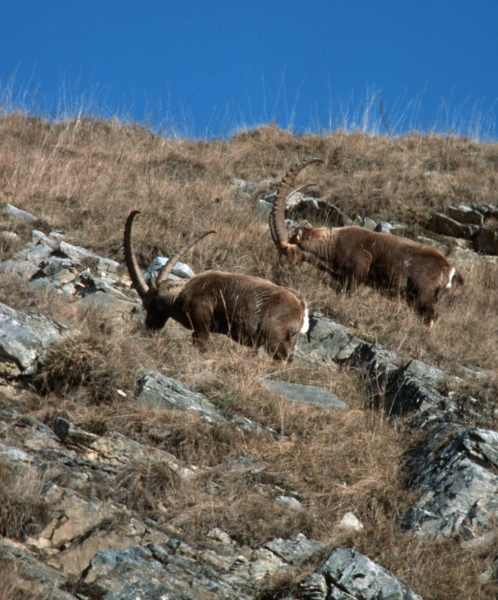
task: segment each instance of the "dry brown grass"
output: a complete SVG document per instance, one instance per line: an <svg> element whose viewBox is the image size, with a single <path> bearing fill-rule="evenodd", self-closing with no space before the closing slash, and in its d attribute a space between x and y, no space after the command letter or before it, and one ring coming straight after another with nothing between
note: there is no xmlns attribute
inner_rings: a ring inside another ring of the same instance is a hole
<svg viewBox="0 0 498 600"><path fill-rule="evenodd" d="M1 461L0 466L0 536L11 538L21 541L40 532L50 519L48 505L41 495L42 485L36 478L34 474L27 472L23 474L17 473L8 463Z"/></svg>
<svg viewBox="0 0 498 600"><path fill-rule="evenodd" d="M30 288L4 278L0 300L15 306L35 310L76 327L80 333L55 349L44 373L45 395L27 394L17 405L47 422L62 413L76 425L96 433L114 430L174 454L181 462L198 466L198 476L182 482L169 470L139 464L122 474L114 490L121 502L194 540L217 525L241 542L256 546L274 536L288 537L300 531L331 544L352 545L391 571L427 599L491 599L494 593L477 579L492 554L463 552L456 541L435 545L411 539L399 530L399 518L413 501L400 480L399 468L417 436L400 421L390 422L369 408L363 385L352 373L296 364L284 367L221 336L212 336L207 352L201 355L191 344L189 333L169 321L161 333L149 336L139 323L105 324L98 314L84 313L56 298L34 295ZM362 337L460 375L460 365L474 365L498 373L498 269L481 261L467 276L467 287L459 294L446 296L439 304L441 319L430 332L404 301L365 287L350 295L339 293L327 278L308 266L288 275L276 268L276 254L264 221L257 211L256 199L273 190L286 169L304 157L319 156L327 163L306 175L320 184L316 194L350 214L409 223L408 235L422 234L430 214L451 204L496 203L498 146L451 136L410 136L396 140L358 134L295 135L272 126L238 134L228 141L201 142L164 139L141 127L84 119L52 124L19 114L0 118L0 198L37 215L42 230L61 229L70 241L122 262L122 237L125 218L133 207L144 212L135 227L137 257L143 266L158 253L168 255L199 231L214 227L219 234L184 257L197 272L212 268L259 275L290 286L307 299L309 306L351 327ZM193 415L140 407L133 402L133 382L142 364L185 382L221 407L261 423L269 432L247 433L233 424L209 426ZM329 411L286 401L264 388L259 381L267 376L324 387L349 403L349 412ZM18 232L19 241L1 241L2 260L12 254L29 238L31 228L1 216L0 228ZM307 567L300 566L296 572L269 583L264 592L269 599L293 587ZM346 533L337 526L346 511L353 511L365 527L360 533ZM253 200L237 195L230 181L235 177L256 182ZM275 504L276 493L296 494L304 510L297 511ZM496 396L497 382L489 380L485 387L476 385L471 394L489 400ZM232 461L241 457L253 462L253 471L230 470Z"/></svg>

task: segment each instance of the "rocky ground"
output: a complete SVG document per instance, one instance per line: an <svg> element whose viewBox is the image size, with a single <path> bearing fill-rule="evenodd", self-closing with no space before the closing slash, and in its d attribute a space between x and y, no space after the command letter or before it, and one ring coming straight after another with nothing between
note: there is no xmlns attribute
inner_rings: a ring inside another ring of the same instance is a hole
<svg viewBox="0 0 498 600"><path fill-rule="evenodd" d="M156 447L144 445L112 430L99 435L81 429L60 413L48 424L15 407L19 398L31 388L55 344L75 334L76 330L38 314L0 303L0 475L5 483L0 551L6 598L18 592L19 580L34 598L172 599L267 598L264 589L268 577L283 576L304 565L313 565L294 591L277 596L322 600L416 599L421 598L381 566L350 547L329 547L302 534L288 539L276 538L256 549L239 544L216 527L201 542L187 543L181 536L113 499L113 494L88 494L92 488L114 488L121 475L137 461L168 469L178 481L200 476L197 468ZM363 380L373 405L387 417L402 416L425 433L422 440L404 461L403 472L415 502L399 521L406 534L434 543L457 537L462 548L497 548L498 490L498 417L496 405L469 396L467 383L490 375L481 369L463 369L456 377L416 359L405 361L395 352L355 336L348 328L316 313L311 315L309 336L301 338L295 360L304 364L355 370ZM66 242L61 234L33 229L30 241L16 255L0 264L2 276L27 282L35 294L53 295L88 306L107 319L141 319L139 302L123 265ZM135 403L175 411L194 411L207 423L230 423L247 432L264 430L263 425L214 405L208 398L174 379L145 367L135 388ZM271 390L295 402L316 404L332 411L348 411L348 403L321 387L292 383L272 377L262 382ZM43 499L42 517L16 510L16 494ZM297 493L275 489L275 501L295 511L302 510ZM243 458L226 466L249 476L259 465ZM493 564L482 569L481 580L491 585L498 580L498 555ZM344 517L343 527L357 529L363 526L352 513ZM11 216L30 222L30 215L8 205ZM492 251L492 236L480 235L479 250L487 239ZM462 249L462 257L475 261L472 249ZM189 276L188 269L180 267L177 276ZM15 522L19 511L24 522Z"/></svg>

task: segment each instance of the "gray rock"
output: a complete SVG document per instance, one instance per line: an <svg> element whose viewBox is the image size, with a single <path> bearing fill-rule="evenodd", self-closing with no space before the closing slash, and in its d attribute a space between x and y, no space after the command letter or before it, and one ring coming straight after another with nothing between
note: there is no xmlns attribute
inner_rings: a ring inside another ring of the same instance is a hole
<svg viewBox="0 0 498 600"><path fill-rule="evenodd" d="M58 416L59 417L55 417L52 423L52 428L54 432L63 443L68 437L71 424L68 420L62 417Z"/></svg>
<svg viewBox="0 0 498 600"><path fill-rule="evenodd" d="M345 364L354 369L357 369L368 382L368 386L373 397L383 398L386 392L387 387L393 376L398 373L400 358L396 353L389 351L376 344L371 344L359 340L353 351L345 360Z"/></svg>
<svg viewBox="0 0 498 600"><path fill-rule="evenodd" d="M56 281L51 281L50 279L43 277L29 281L29 287L37 293L45 295L48 297L53 294L58 293L62 293L62 287L60 283Z"/></svg>
<svg viewBox="0 0 498 600"><path fill-rule="evenodd" d="M59 251L63 257L66 257L79 264L91 264L96 266L104 272L117 272L121 265L116 261L102 257L82 247L72 245L64 241L60 241L59 246Z"/></svg>
<svg viewBox="0 0 498 600"><path fill-rule="evenodd" d="M278 495L275 499L275 503L280 506L296 511L300 511L303 510L303 505L295 498L288 496L282 495Z"/></svg>
<svg viewBox="0 0 498 600"><path fill-rule="evenodd" d="M120 551L111 549L98 552L92 560L90 567L84 576L84 582L101 591L102 596L109 600L133 600L137 598L176 598L184 600L211 600L239 598L243 600L257 599L257 583L263 581L265 577L284 572L294 565L309 560L325 547L321 542L306 539L302 534L291 540L276 539L269 542L262 548L252 550L244 546L237 546L227 534L217 529L211 532L203 543L195 547L173 538L159 543L151 543L145 546L132 546Z"/></svg>
<svg viewBox="0 0 498 600"><path fill-rule="evenodd" d="M365 527L359 520L352 512L348 511L344 515L338 525L338 528L348 531L360 531Z"/></svg>
<svg viewBox="0 0 498 600"><path fill-rule="evenodd" d="M478 231L478 227L474 225L462 224L448 216L441 213L436 213L432 218L429 224L429 228L438 233L450 236L471 239L474 234Z"/></svg>
<svg viewBox="0 0 498 600"><path fill-rule="evenodd" d="M30 213L16 207L8 203L3 207L3 212L7 215L12 217L19 221L27 222L28 223L32 223L38 220L34 215Z"/></svg>
<svg viewBox="0 0 498 600"><path fill-rule="evenodd" d="M77 332L62 324L31 312L17 311L0 302L0 372L8 376L25 376L34 374L47 354L50 345L61 340L66 336Z"/></svg>
<svg viewBox="0 0 498 600"><path fill-rule="evenodd" d="M476 210L470 207L466 206L460 206L456 207L450 206L448 209L448 216L453 219L460 223L476 225L481 226L483 223L483 214Z"/></svg>
<svg viewBox="0 0 498 600"><path fill-rule="evenodd" d="M19 237L15 232L6 230L2 230L1 232L0 230L0 239L1 239L7 242L11 242L15 241L19 239Z"/></svg>
<svg viewBox="0 0 498 600"><path fill-rule="evenodd" d="M24 598L49 598L53 600L76 600L77 597L62 589L69 583L68 578L61 572L49 566L37 558L19 544L10 543L6 538L0 538L0 553L2 569L2 592L6 598L11 597ZM16 587L21 584L21 588Z"/></svg>
<svg viewBox="0 0 498 600"><path fill-rule="evenodd" d="M486 227L482 227L477 233L474 239L474 246L477 252L484 254L493 255L498 255L498 232L490 229Z"/></svg>
<svg viewBox="0 0 498 600"><path fill-rule="evenodd" d="M69 259L56 256L51 256L46 259L42 260L39 266L39 270L33 275L31 279L35 279L43 277L48 278L52 278L58 275L62 271L69 271L73 270L72 280L76 277L77 269L74 264L74 262Z"/></svg>
<svg viewBox="0 0 498 600"><path fill-rule="evenodd" d="M421 491L422 495L402 519L402 527L419 536L425 536L439 539L459 535L468 539L481 536L483 532L492 528L498 516L498 432L480 429L462 429L446 423L431 429L427 437L415 450L404 465L404 471L411 487Z"/></svg>
<svg viewBox="0 0 498 600"><path fill-rule="evenodd" d="M450 379L446 373L440 369L431 366L419 360L413 359L407 363L403 369L404 374L416 377L433 387L441 387Z"/></svg>
<svg viewBox="0 0 498 600"><path fill-rule="evenodd" d="M307 404L313 404L331 408L346 409L350 406L334 394L328 392L324 389L315 386L303 385L267 379L263 379L263 384L269 389L279 394L287 399L300 402Z"/></svg>
<svg viewBox="0 0 498 600"><path fill-rule="evenodd" d="M423 600L418 595L404 585L390 573L363 555L354 550L339 546L334 548L328 557L302 584L302 599L308 600Z"/></svg>
<svg viewBox="0 0 498 600"><path fill-rule="evenodd" d="M363 217L362 219L361 226L366 229L370 231L375 231L377 227L377 222L372 219L368 217Z"/></svg>
<svg viewBox="0 0 498 600"><path fill-rule="evenodd" d="M326 544L312 539L310 540L300 533L295 538L289 539L276 538L266 544L265 547L277 555L289 564L299 564L303 559L307 559L322 552L326 549Z"/></svg>
<svg viewBox="0 0 498 600"><path fill-rule="evenodd" d="M325 318L318 313L311 313L309 323L309 330L306 336L301 336L298 345L297 356L305 356L318 361L330 365L336 360L338 361L347 359L353 352L356 347L361 341L351 336L347 328L329 319Z"/></svg>
<svg viewBox="0 0 498 600"><path fill-rule="evenodd" d="M395 231L396 227L387 222L383 221L380 221L376 226L374 230L375 232L384 233L391 233L394 229Z"/></svg>
<svg viewBox="0 0 498 600"><path fill-rule="evenodd" d="M31 241L36 244L37 243L42 239L44 243L48 244L49 242L49 238L41 231L37 229L33 229L31 235ZM54 243L52 239L49 243Z"/></svg>
<svg viewBox="0 0 498 600"><path fill-rule="evenodd" d="M435 421L442 422L446 420L470 424L481 427L493 426L498 414L497 409L491 403L474 399L465 393L466 382L459 377L449 376L441 370L414 359L403 366L399 355L376 344L372 344L351 336L349 329L317 314L311 315L309 337L301 336L295 355L302 360L324 364L330 368L337 368L337 362L357 371L364 377L374 405L381 407L389 415L411 415L413 425L421 427ZM462 392L446 392L448 383L455 384Z"/></svg>
<svg viewBox="0 0 498 600"><path fill-rule="evenodd" d="M193 277L195 274L189 265L180 261L178 261L175 265L169 279L175 280L176 279L187 279ZM144 277L146 281L156 277L161 268L168 263L169 259L166 257L156 257L150 264L144 273Z"/></svg>
<svg viewBox="0 0 498 600"><path fill-rule="evenodd" d="M103 318L128 318L140 305L136 294L127 295L119 288L120 280L125 269L115 261L103 258L82 248L72 245L60 240L60 235L54 233L47 237L41 232L34 230L32 237L37 243L29 242L10 260L0 264L0 271L29 280L29 285L35 292L49 295L55 292L62 295L69 301L79 300L82 305L87 305L93 310L99 311Z"/></svg>
<svg viewBox="0 0 498 600"><path fill-rule="evenodd" d="M498 217L498 205L471 204L471 208L481 213L485 218L494 217Z"/></svg>
<svg viewBox="0 0 498 600"><path fill-rule="evenodd" d="M343 226L352 224L352 220L342 211L337 207L325 201L307 195L301 192L292 195L286 205L285 212L286 218L294 222L309 220L315 223L319 223L325 226ZM262 214L267 216L271 211L276 192L273 192L258 200L258 211Z"/></svg>
<svg viewBox="0 0 498 600"><path fill-rule="evenodd" d="M156 408L167 408L175 410L191 410L197 412L204 419L212 423L223 423L234 422L244 429L253 430L260 429L258 425L250 420L219 409L204 396L190 390L180 382L146 368L144 374L137 383L137 389L136 398L139 403Z"/></svg>
<svg viewBox="0 0 498 600"><path fill-rule="evenodd" d="M416 377L411 376L404 373L402 368L388 374L387 378L383 378L383 401L385 410L388 415L395 415L399 416L409 414L416 415L421 418L432 420L438 417L444 419L448 419L448 415L443 414L448 410L455 411L456 409L449 398L441 395L432 388ZM423 424L423 421L418 421L419 426Z"/></svg>
<svg viewBox="0 0 498 600"><path fill-rule="evenodd" d="M136 311L138 306L136 303L126 300L122 300L108 293L98 290L94 292L87 294L79 301L81 305L92 309L98 311L102 318L107 318L126 317Z"/></svg>
<svg viewBox="0 0 498 600"><path fill-rule="evenodd" d="M390 416L410 415L415 419L412 424L420 427L435 420L439 421L448 420L451 416L457 421L459 415L472 418L472 409L468 402L464 412L456 397L441 394L436 390L444 387L448 381L462 385L464 381L457 377L450 377L442 371L417 360L409 361L405 366L398 366L401 361L400 356L377 345L360 342L344 364L359 370L365 379L374 404L382 408Z"/></svg>
<svg viewBox="0 0 498 600"><path fill-rule="evenodd" d="M231 183L232 188L238 197L243 197L248 200L251 200L258 189L260 189L263 183L262 181L248 181L243 179L237 178L232 178Z"/></svg>
<svg viewBox="0 0 498 600"><path fill-rule="evenodd" d="M21 278L28 281L33 275L39 271L39 266L42 261L49 257L53 250L49 245L45 244L41 239L38 243L34 244L31 242L27 243L23 248L10 259L0 264L0 272Z"/></svg>
<svg viewBox="0 0 498 600"><path fill-rule="evenodd" d="M273 204L273 203L265 199L259 199L257 203L257 207L258 211L265 219L266 220L268 219L272 210Z"/></svg>
<svg viewBox="0 0 498 600"><path fill-rule="evenodd" d="M287 218L295 220L301 220L305 219L322 226L344 226L352 224L352 220L342 211L338 207L323 200L318 199L299 193L292 197L286 207L286 214Z"/></svg>
<svg viewBox="0 0 498 600"><path fill-rule="evenodd" d="M221 422L225 421L222 412L203 395L190 390L180 382L163 375L154 371L146 369L144 375L139 379L136 397L138 402L154 408L168 408L176 410L193 410L213 421Z"/></svg>

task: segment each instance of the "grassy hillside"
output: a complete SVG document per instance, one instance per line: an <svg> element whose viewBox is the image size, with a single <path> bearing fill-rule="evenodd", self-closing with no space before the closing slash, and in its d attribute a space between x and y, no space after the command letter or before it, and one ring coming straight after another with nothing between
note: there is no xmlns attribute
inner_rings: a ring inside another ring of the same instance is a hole
<svg viewBox="0 0 498 600"><path fill-rule="evenodd" d="M47 422L56 414L65 414L80 427L96 433L113 430L158 447L210 473L208 478L180 484L170 472L152 472L140 464L112 492L118 500L195 540L216 525L241 542L256 546L275 536L288 537L299 531L330 544L350 544L387 568L427 599L492 598L477 579L491 552L462 550L456 540L434 545L401 534L398 520L413 501L400 479L400 463L419 436L401 420L390 421L371 408L363 385L353 372L296 364L285 367L219 336L213 336L205 355L193 349L188 333L169 322L161 333L149 337L141 322L103 322L97 314L80 311L76 305L34 294L29 287L4 278L0 283L0 300L18 308L28 308L78 328L82 334L59 348L45 372L45 396L26 391L19 394L18 406ZM468 138L415 135L397 139L342 133L298 136L271 126L237 134L231 140L213 141L168 140L138 126L82 119L56 124L14 113L0 119L0 203L8 202L39 217L38 229L62 231L68 241L123 263L122 242L124 222L131 208L143 211L134 229L136 254L143 268L158 254L169 255L199 231L214 228L218 233L197 245L184 259L197 272L213 268L262 276L295 289L311 307L352 328L359 337L379 342L409 358L417 358L458 375L462 366L475 366L498 373L498 266L484 259L460 265L454 242L446 242L450 261L463 271L468 285L459 294L445 296L439 305L440 321L429 331L404 301L365 287L348 296L337 291L330 279L307 265L292 274L281 272L266 223L257 208L257 199L274 190L286 170L304 157L320 157L326 162L323 167L310 167L301 178L319 183L312 193L333 204L349 215L406 223L406 236L431 235L425 228L430 216L447 205L496 204L498 185L498 144L479 144ZM131 400L135 376L142 364L160 371L202 392L219 406L248 417L276 431L281 436L247 435L228 426L208 427L196 417L139 407ZM295 405L261 388L256 381L278 371L279 379L322 386L349 403L352 409L344 413ZM258 486L269 483L297 491L306 511L294 514L279 507L258 492ZM0 215L0 229L16 231L17 240L0 240L3 261L29 240L32 228ZM224 460L244 456L263 466L259 481L245 481L221 468ZM346 511L352 511L365 526L360 533L345 532L336 526ZM498 397L498 376L468 392L489 400ZM250 181L249 194L239 193L233 178ZM293 588L290 578L269 584L272 590ZM224 484L214 502L211 483L217 480Z"/></svg>

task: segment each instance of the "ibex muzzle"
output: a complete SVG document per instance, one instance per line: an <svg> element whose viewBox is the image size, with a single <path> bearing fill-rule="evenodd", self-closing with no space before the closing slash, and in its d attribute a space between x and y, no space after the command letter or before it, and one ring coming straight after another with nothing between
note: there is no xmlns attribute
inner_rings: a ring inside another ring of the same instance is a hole
<svg viewBox="0 0 498 600"><path fill-rule="evenodd" d="M186 281L169 281L168 277L176 263L184 252L212 231L204 233L175 254L161 270L155 283L147 285L139 268L132 242L132 222L139 211L132 211L126 221L124 236L124 247L126 263L133 284L140 296L146 312L146 326L153 330L162 328L168 319L172 318L187 328L193 330L193 341L203 350L211 332L227 335L240 343L251 346L264 346L271 356L278 360L288 360L300 334L308 331L308 312L305 304L287 289L260 278L216 271L208 271L197 275Z"/></svg>
<svg viewBox="0 0 498 600"><path fill-rule="evenodd" d="M430 327L438 317L435 306L442 294L454 285L464 285L464 279L437 249L395 235L372 232L363 228L354 226L330 228L297 227L288 234L285 222L285 205L292 194L306 186L295 186L297 176L307 165L324 162L316 158L303 161L287 172L279 184L269 221L272 238L277 248L281 266L294 267L303 262L308 262L328 273L348 289L362 283L399 291L403 290Z"/></svg>

